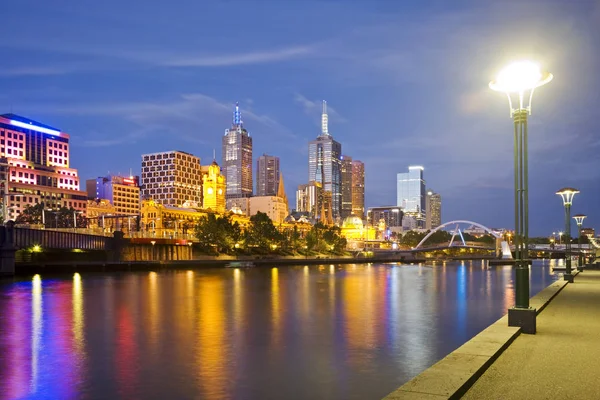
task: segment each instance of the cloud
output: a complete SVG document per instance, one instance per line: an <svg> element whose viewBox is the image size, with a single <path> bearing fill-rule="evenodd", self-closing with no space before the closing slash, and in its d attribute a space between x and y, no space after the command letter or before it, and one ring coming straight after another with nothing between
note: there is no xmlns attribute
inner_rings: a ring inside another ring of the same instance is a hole
<svg viewBox="0 0 600 400"><path fill-rule="evenodd" d="M320 127L320 116L322 113L322 100L317 100L313 101L308 99L300 93L294 93L294 101L302 107L305 114L314 117L319 116L318 124ZM348 121L334 108L330 104L328 101L327 106L327 111L329 120L339 123L344 123ZM314 121L317 121L316 117Z"/></svg>
<svg viewBox="0 0 600 400"><path fill-rule="evenodd" d="M156 60L162 60L157 63L164 66L183 67L218 67L257 64L284 61L310 54L311 50L309 46L301 46L299 47L292 47L274 50L262 51L258 51L246 53L215 55L202 55L161 57L151 57Z"/></svg>

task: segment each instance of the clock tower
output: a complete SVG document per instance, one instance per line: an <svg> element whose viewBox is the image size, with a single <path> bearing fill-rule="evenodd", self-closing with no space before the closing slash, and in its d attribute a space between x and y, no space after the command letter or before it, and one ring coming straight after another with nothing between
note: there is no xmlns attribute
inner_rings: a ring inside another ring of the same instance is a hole
<svg viewBox="0 0 600 400"><path fill-rule="evenodd" d="M225 213L225 177L221 174L221 170L216 161L213 161L208 168L208 173L204 174L202 178L203 184L203 209L209 209L215 212L221 213Z"/></svg>

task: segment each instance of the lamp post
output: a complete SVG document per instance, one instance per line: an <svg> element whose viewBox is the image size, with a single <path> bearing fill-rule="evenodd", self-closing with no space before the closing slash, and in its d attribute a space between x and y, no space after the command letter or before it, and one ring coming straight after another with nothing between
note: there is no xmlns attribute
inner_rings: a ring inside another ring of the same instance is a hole
<svg viewBox="0 0 600 400"><path fill-rule="evenodd" d="M558 231L559 241L559 245L562 244L562 239L563 233L561 230L559 233Z"/></svg>
<svg viewBox="0 0 600 400"><path fill-rule="evenodd" d="M566 187L568 188L563 188L556 192L556 194L561 196L563 203L565 211L565 251L566 267L566 271L564 275L564 280L572 283L573 279L571 263L571 222L570 211L574 196L580 192L576 189Z"/></svg>
<svg viewBox="0 0 600 400"><path fill-rule="evenodd" d="M586 217L587 216L582 214L578 214L573 217L575 220L578 227L578 250L579 254L578 261L578 268L577 266L578 271L582 272L583 270L583 262L582 243L581 239L583 222Z"/></svg>
<svg viewBox="0 0 600 400"><path fill-rule="evenodd" d="M529 248L528 239L529 230L528 209L528 132L527 119L532 110L532 101L534 90L552 80L553 75L540 69L538 64L528 61L520 61L509 65L500 72L495 80L488 84L491 89L506 94L509 102L510 115L514 123L514 190L515 224L514 238L516 273L515 285L516 289L516 303L514 308L509 309L508 318L509 326L520 326L523 332L534 334L536 330L536 310L529 307L529 269L528 252Z"/></svg>
<svg viewBox="0 0 600 400"><path fill-rule="evenodd" d="M7 206L8 198L9 196L20 197L24 197L24 195L19 193L13 193L15 192L11 193L6 193L2 195L3 200L2 201L3 208L2 210L3 222L5 225L8 220L9 215L8 211L10 207Z"/></svg>

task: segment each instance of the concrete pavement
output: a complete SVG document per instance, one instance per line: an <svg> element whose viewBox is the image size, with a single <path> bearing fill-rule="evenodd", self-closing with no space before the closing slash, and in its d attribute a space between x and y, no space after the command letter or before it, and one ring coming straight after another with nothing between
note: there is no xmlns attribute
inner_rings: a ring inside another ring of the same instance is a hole
<svg viewBox="0 0 600 400"><path fill-rule="evenodd" d="M493 363L464 395L464 399L600 399L600 271L587 270L575 277L575 283L567 285L548 305L537 317L537 335L519 335L512 343Z"/></svg>

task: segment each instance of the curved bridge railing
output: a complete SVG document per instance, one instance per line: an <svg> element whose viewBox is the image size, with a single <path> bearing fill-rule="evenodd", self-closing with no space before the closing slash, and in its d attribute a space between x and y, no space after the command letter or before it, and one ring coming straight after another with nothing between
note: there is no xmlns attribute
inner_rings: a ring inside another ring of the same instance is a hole
<svg viewBox="0 0 600 400"><path fill-rule="evenodd" d="M476 222L465 220L453 220L455 221L450 221L440 225L428 233L414 249L419 249L427 240L431 236L436 232L448 226L458 224L464 224L473 225L485 230L485 231L489 233L493 236L498 239L502 237L502 236L494 232L489 228L483 225Z"/></svg>

